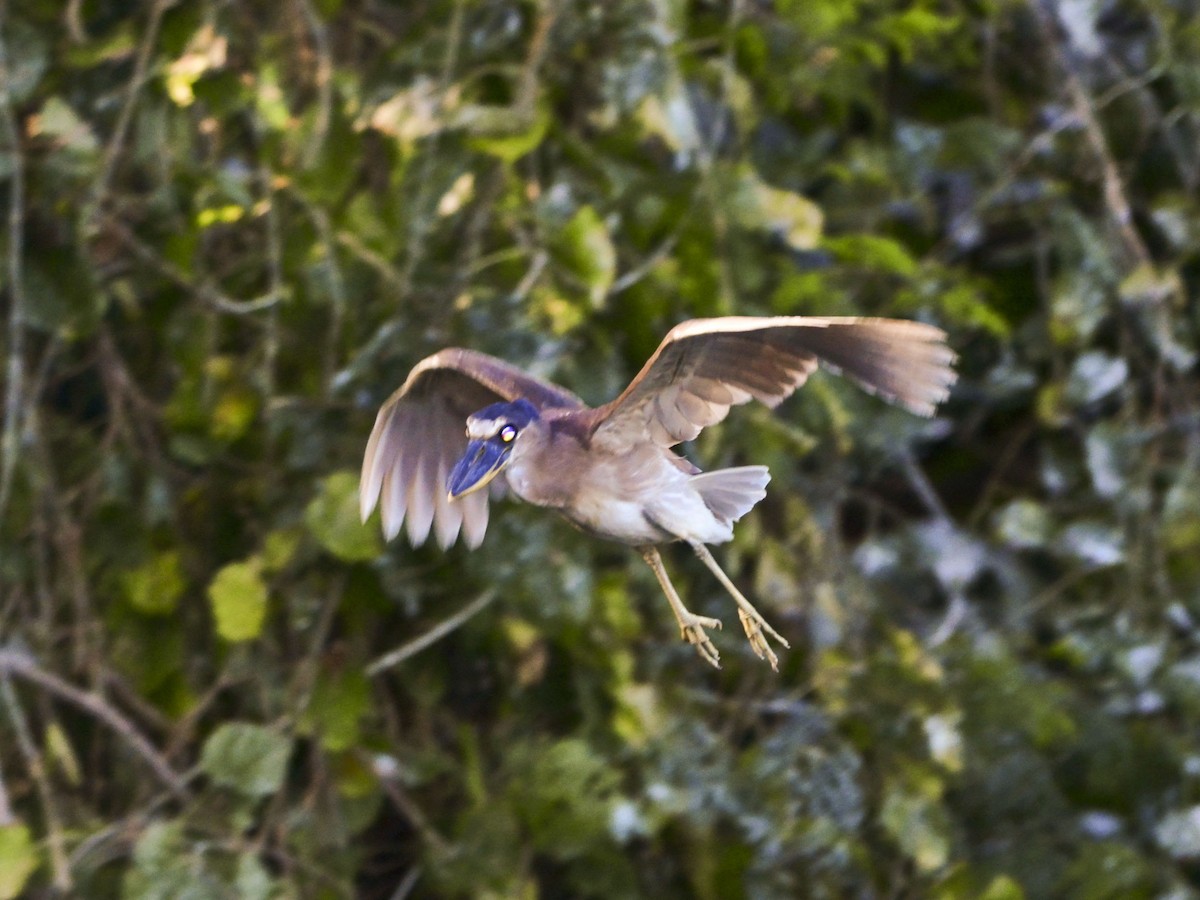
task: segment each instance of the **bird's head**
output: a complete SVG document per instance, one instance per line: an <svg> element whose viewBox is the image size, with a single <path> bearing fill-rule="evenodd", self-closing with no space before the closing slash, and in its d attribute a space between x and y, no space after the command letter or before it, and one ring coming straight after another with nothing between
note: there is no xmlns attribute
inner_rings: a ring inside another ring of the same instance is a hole
<svg viewBox="0 0 1200 900"><path fill-rule="evenodd" d="M495 403L468 417L466 432L469 442L465 452L448 476L447 485L449 496L452 500L484 487L509 464L513 450L521 434L528 425L539 418L537 408L524 398L515 401Z"/></svg>

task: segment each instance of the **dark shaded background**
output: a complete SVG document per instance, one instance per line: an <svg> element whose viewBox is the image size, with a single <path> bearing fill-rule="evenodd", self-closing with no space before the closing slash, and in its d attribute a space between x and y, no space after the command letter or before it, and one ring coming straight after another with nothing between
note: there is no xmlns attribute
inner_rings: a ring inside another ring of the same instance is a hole
<svg viewBox="0 0 1200 900"><path fill-rule="evenodd" d="M0 461L0 897L255 898L318 897L1190 898L1200 892L1200 417L1196 375L1200 146L1200 19L1194 2L860 0L523 2L517 0L0 1L0 295L4 300L4 414ZM960 357L961 381L939 419L922 421L822 375L775 413L747 406L686 449L705 469L758 461L772 468L771 492L718 556L792 643L778 675L750 655L725 594L689 552L672 549L667 563L693 610L725 619L719 673L680 643L665 601L637 553L591 541L539 510L500 504L481 550L388 547L356 518L357 467L375 409L420 358L448 344L498 353L599 403L618 392L675 322L723 313L904 316L945 326Z"/></svg>

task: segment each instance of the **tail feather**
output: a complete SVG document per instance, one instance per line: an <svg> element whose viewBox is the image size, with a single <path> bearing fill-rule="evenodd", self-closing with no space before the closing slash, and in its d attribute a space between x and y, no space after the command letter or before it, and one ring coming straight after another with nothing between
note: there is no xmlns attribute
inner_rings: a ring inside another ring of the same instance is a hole
<svg viewBox="0 0 1200 900"><path fill-rule="evenodd" d="M739 519L765 497L765 488L770 479L769 471L766 466L758 465L717 470L692 476L690 483L698 492L706 506L723 522L730 523Z"/></svg>

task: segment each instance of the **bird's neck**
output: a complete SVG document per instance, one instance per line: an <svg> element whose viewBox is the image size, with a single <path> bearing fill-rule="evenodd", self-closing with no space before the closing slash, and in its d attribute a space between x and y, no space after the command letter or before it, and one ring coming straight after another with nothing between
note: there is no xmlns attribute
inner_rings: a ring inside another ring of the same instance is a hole
<svg viewBox="0 0 1200 900"><path fill-rule="evenodd" d="M560 508L568 504L576 491L580 466L585 464L583 447L572 437L542 420L528 425L514 450L505 474L510 487L515 495L526 502L543 507Z"/></svg>

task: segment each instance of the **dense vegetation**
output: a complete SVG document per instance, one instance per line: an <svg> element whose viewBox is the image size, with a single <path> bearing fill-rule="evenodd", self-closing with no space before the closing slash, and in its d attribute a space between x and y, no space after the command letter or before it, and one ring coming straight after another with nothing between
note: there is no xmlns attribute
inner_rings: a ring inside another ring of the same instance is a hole
<svg viewBox="0 0 1200 900"><path fill-rule="evenodd" d="M1200 18L1193 0L731 0L246 0L0 0L0 228L4 403L0 466L0 897L450 897L1182 898L1200 896L1200 387L1196 378L1200 268ZM938 419L921 420L823 375L775 412L745 406L686 450L704 468L763 461L774 474L769 495L717 555L792 643L777 675L750 654L724 592L689 552L671 550L666 561L693 610L725 619L719 672L683 644L651 574L634 551L592 541L539 510L501 503L479 551L382 544L377 521L357 523L357 469L375 409L422 356L449 344L495 352L598 402L615 395L678 320L731 313L920 317L949 330L962 379Z"/></svg>

